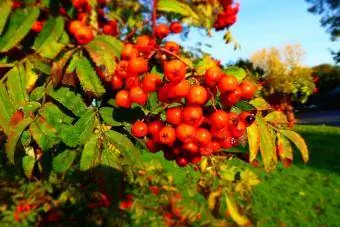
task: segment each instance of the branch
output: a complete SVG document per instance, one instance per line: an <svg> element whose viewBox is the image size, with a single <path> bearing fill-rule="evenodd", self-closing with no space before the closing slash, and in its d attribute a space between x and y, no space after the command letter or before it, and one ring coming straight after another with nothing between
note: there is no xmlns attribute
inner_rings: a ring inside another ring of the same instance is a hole
<svg viewBox="0 0 340 227"><path fill-rule="evenodd" d="M175 57L176 58L181 61L192 70L194 69L183 59L179 56L166 49L162 48L159 48L159 50L165 53Z"/></svg>
<svg viewBox="0 0 340 227"><path fill-rule="evenodd" d="M157 37L155 35L156 22L157 18L157 10L158 0L153 0L152 16L152 24L153 38Z"/></svg>

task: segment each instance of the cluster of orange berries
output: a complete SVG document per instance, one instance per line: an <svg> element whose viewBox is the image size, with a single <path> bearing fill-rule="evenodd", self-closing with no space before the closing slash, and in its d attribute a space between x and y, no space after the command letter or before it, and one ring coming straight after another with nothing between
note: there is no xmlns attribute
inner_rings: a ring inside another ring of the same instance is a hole
<svg viewBox="0 0 340 227"><path fill-rule="evenodd" d="M229 27L233 25L236 21L237 20L237 16L239 9L239 4L234 4L234 1L232 0L220 0L221 3L223 7L223 11L222 12L218 14L217 18L214 24L214 28L217 30L221 30L227 27Z"/></svg>
<svg viewBox="0 0 340 227"><path fill-rule="evenodd" d="M243 112L239 114L218 109L214 106L206 106L209 100L215 100L215 96L219 96L221 103L227 110L241 100L253 98L257 87L250 81L239 82L234 76L225 74L219 66L209 68L202 79L198 77L192 80L187 76L188 66L178 56L181 47L175 42L167 42L159 48L154 39L146 35L137 37L135 44L125 44L121 54L121 58L111 82L112 88L117 91L115 98L116 106L129 109L133 103L145 106L150 92L157 92L159 102L169 106L177 102L178 106L165 107L166 120L162 121L158 116L150 116L146 119L137 121L132 125L131 132L133 136L141 139L146 138L146 146L152 152L163 150L165 158L169 160L175 160L179 166L185 166L189 163L198 163L203 156L208 156L223 149L227 149L238 145L238 139L244 135L247 127L255 121L255 113ZM165 78L155 73L149 73L149 58L155 50L161 51L165 50L168 60L161 58L161 64Z"/></svg>
<svg viewBox="0 0 340 227"><path fill-rule="evenodd" d="M20 221L25 218L28 214L33 208L34 207L26 203L22 203L20 204L16 207L16 208L14 212L14 219L19 222Z"/></svg>

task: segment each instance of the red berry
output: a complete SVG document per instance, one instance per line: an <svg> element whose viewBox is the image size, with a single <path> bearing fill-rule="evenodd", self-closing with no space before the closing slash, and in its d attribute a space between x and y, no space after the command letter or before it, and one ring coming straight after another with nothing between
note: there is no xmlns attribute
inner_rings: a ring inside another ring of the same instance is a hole
<svg viewBox="0 0 340 227"><path fill-rule="evenodd" d="M183 157L178 157L177 159L176 157L176 162L178 166L183 167L187 166L188 164L188 162L187 158Z"/></svg>
<svg viewBox="0 0 340 227"><path fill-rule="evenodd" d="M69 29L70 34L74 35L78 30L80 28L85 26L83 22L78 20L74 20L70 22L68 26L68 31Z"/></svg>
<svg viewBox="0 0 340 227"><path fill-rule="evenodd" d="M238 138L244 135L246 131L246 125L241 121L239 121L236 127L231 128L231 133L233 137Z"/></svg>
<svg viewBox="0 0 340 227"><path fill-rule="evenodd" d="M182 25L180 24L182 23L176 22L172 22L170 26L170 28L171 32L177 34L177 33L181 33L183 29Z"/></svg>
<svg viewBox="0 0 340 227"><path fill-rule="evenodd" d="M167 145L171 145L175 142L176 138L176 132L174 128L170 126L166 126L162 128L159 133L159 141L163 144Z"/></svg>
<svg viewBox="0 0 340 227"><path fill-rule="evenodd" d="M199 163L202 159L202 155L201 154L197 154L192 156L189 158L190 163L195 164Z"/></svg>
<svg viewBox="0 0 340 227"><path fill-rule="evenodd" d="M201 145L204 146L208 145L211 141L212 140L212 136L210 132L206 129L202 128L198 128L196 131L196 137L195 137L197 142Z"/></svg>
<svg viewBox="0 0 340 227"><path fill-rule="evenodd" d="M146 146L147 148L150 152L155 153L161 150L161 146L158 145L160 144L157 144L154 140L150 139L148 141L147 139Z"/></svg>
<svg viewBox="0 0 340 227"><path fill-rule="evenodd" d="M164 74L167 80L174 82L178 82L184 79L187 69L187 67L182 61L178 60L171 60L169 61L164 63Z"/></svg>
<svg viewBox="0 0 340 227"><path fill-rule="evenodd" d="M230 107L234 105L240 101L241 97L241 93L238 88L236 90L232 92L228 92L224 93L220 96L220 100L223 105L226 106Z"/></svg>
<svg viewBox="0 0 340 227"><path fill-rule="evenodd" d="M177 97L181 97L182 98L186 97L189 93L190 88L190 84L189 81L185 80L183 80L178 83L173 85L172 89L171 90L173 94Z"/></svg>
<svg viewBox="0 0 340 227"><path fill-rule="evenodd" d="M116 75L121 78L124 79L129 77L129 75L127 71L128 66L129 62L125 60L121 60L123 61L120 61L117 65L116 69L115 74Z"/></svg>
<svg viewBox="0 0 340 227"><path fill-rule="evenodd" d="M165 24L160 24L156 26L155 29L155 34L158 38L162 39L166 37L170 32L170 31L169 27Z"/></svg>
<svg viewBox="0 0 340 227"><path fill-rule="evenodd" d="M129 78L125 79L125 88L128 89L132 89L134 87L138 87L140 86L139 77L127 77Z"/></svg>
<svg viewBox="0 0 340 227"><path fill-rule="evenodd" d="M108 23L103 26L103 33L108 35L117 36L119 33L119 28L117 22L114 20L110 20Z"/></svg>
<svg viewBox="0 0 340 227"><path fill-rule="evenodd" d="M221 110L216 110L210 117L210 121L211 125L212 125L217 128L223 128L227 126L228 126L228 115L225 111Z"/></svg>
<svg viewBox="0 0 340 227"><path fill-rule="evenodd" d="M165 43L164 48L165 49L173 53L174 54L178 54L180 50L180 46L175 42L171 41L169 41Z"/></svg>
<svg viewBox="0 0 340 227"><path fill-rule="evenodd" d="M117 90L121 88L122 88L123 84L123 80L119 77L114 75L112 78L111 83L112 88L113 90Z"/></svg>
<svg viewBox="0 0 340 227"><path fill-rule="evenodd" d="M189 141L189 142L183 144L183 145L182 149L187 152L187 153L189 156L193 155L198 154L198 145L197 143L193 141Z"/></svg>
<svg viewBox="0 0 340 227"><path fill-rule="evenodd" d="M74 34L76 41L77 39L78 44L83 45L88 43L92 41L94 37L93 33L91 28L84 26L80 27L78 29Z"/></svg>
<svg viewBox="0 0 340 227"><path fill-rule="evenodd" d="M140 74L144 73L148 71L148 64L147 60L141 57L134 57L129 60L129 61L127 70L131 77L132 76L138 76Z"/></svg>
<svg viewBox="0 0 340 227"><path fill-rule="evenodd" d="M176 129L176 135L177 139L184 143L187 143L191 141L196 138L195 137L196 129L192 125L184 124L179 124Z"/></svg>
<svg viewBox="0 0 340 227"><path fill-rule="evenodd" d="M180 107L171 107L166 110L166 118L167 122L173 125L177 125L181 123L182 113L182 108Z"/></svg>
<svg viewBox="0 0 340 227"><path fill-rule="evenodd" d="M144 91L143 90L141 87L132 87L129 94L131 102L136 103L141 105L145 105L148 99L148 93Z"/></svg>
<svg viewBox="0 0 340 227"><path fill-rule="evenodd" d="M137 57L139 53L138 52L138 51L134 46L133 44L126 44L123 49L121 55L121 59L125 60L129 60L134 57Z"/></svg>
<svg viewBox="0 0 340 227"><path fill-rule="evenodd" d="M141 121L136 121L132 126L131 131L132 135L138 138L143 138L147 135L148 131L148 127L147 124Z"/></svg>
<svg viewBox="0 0 340 227"><path fill-rule="evenodd" d="M160 192L160 188L157 186L150 186L149 188L150 192L154 195L158 195Z"/></svg>
<svg viewBox="0 0 340 227"><path fill-rule="evenodd" d="M216 66L208 69L205 73L205 83L209 86L211 87L216 86L217 82L218 83L222 76L222 72L220 68Z"/></svg>
<svg viewBox="0 0 340 227"><path fill-rule="evenodd" d="M32 26L31 30L34 32L38 33L41 32L41 31L43 28L45 22L43 21L35 21L33 25Z"/></svg>
<svg viewBox="0 0 340 227"><path fill-rule="evenodd" d="M235 91L238 87L238 82L236 78L234 76L230 75L223 75L219 81L218 84L218 88L221 93L230 92L231 92Z"/></svg>
<svg viewBox="0 0 340 227"><path fill-rule="evenodd" d="M250 99L253 98L254 95L256 90L256 87L252 82L248 81L243 81L239 86L239 88L241 92L241 97L246 99Z"/></svg>
<svg viewBox="0 0 340 227"><path fill-rule="evenodd" d="M148 130L150 135L155 139L158 139L159 134L160 130L164 127L164 123L161 121L157 120L152 122L149 124L149 130Z"/></svg>
<svg viewBox="0 0 340 227"><path fill-rule="evenodd" d="M221 142L221 144L222 148L227 149L229 149L237 145L237 142L235 138L231 137L227 137L226 139Z"/></svg>
<svg viewBox="0 0 340 227"><path fill-rule="evenodd" d="M115 102L116 100L116 105L119 107L130 108L131 106L131 101L129 96L129 92L126 90L123 90L119 91L116 95Z"/></svg>
<svg viewBox="0 0 340 227"><path fill-rule="evenodd" d="M240 121L242 121L246 126L250 126L255 120L255 116L254 114L249 112L243 111L239 116Z"/></svg>
<svg viewBox="0 0 340 227"><path fill-rule="evenodd" d="M208 94L207 90L203 87L199 85L196 85L191 87L188 94L186 98L188 103L188 104L197 105L204 105L208 100Z"/></svg>
<svg viewBox="0 0 340 227"><path fill-rule="evenodd" d="M144 54L148 54L150 52L155 48L155 44L156 44L155 40L151 38L152 37L146 35L142 35L142 36L137 37L135 46L138 51L144 53Z"/></svg>
<svg viewBox="0 0 340 227"><path fill-rule="evenodd" d="M157 90L161 83L161 78L158 74L154 74L150 73L151 74L147 74L143 77L141 85L143 90L149 92L153 92Z"/></svg>
<svg viewBox="0 0 340 227"><path fill-rule="evenodd" d="M201 107L199 106L187 106L183 108L182 116L183 118L183 122L197 127L202 123L203 117L203 111Z"/></svg>

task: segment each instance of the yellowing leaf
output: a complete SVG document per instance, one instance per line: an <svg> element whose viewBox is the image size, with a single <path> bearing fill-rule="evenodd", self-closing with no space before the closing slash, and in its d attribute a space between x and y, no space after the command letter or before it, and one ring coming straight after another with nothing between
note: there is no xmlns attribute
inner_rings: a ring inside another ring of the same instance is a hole
<svg viewBox="0 0 340 227"><path fill-rule="evenodd" d="M269 104L262 98L256 98L252 100L249 103L253 105L256 109L261 110L266 110L270 108Z"/></svg>
<svg viewBox="0 0 340 227"><path fill-rule="evenodd" d="M237 205L233 199L231 197L227 196L226 198L226 202L228 210L232 219L240 226L244 226L251 223L250 222L249 219L244 215L241 214L238 209Z"/></svg>
<svg viewBox="0 0 340 227"><path fill-rule="evenodd" d="M37 82L38 78L38 73L37 75L34 71L30 70L27 73L28 80L26 82L26 89L29 93L30 92L32 91L34 87L36 82Z"/></svg>
<svg viewBox="0 0 340 227"><path fill-rule="evenodd" d="M280 130L280 134L281 133L285 136L292 142L295 144L300 151L302 155L302 157L305 163L308 162L309 158L309 154L307 145L306 144L304 139L297 133L293 131L287 130Z"/></svg>
<svg viewBox="0 0 340 227"><path fill-rule="evenodd" d="M158 10L161 11L166 12L170 12L180 14L186 17L190 18L190 20L194 23L198 23L200 19L198 15L192 10L190 6L184 3L180 2L176 0L159 0L157 7Z"/></svg>
<svg viewBox="0 0 340 227"><path fill-rule="evenodd" d="M293 150L291 145L287 138L282 135L283 134L278 133L277 136L277 148L279 155L279 156L285 167L289 167L291 165L293 158Z"/></svg>
<svg viewBox="0 0 340 227"><path fill-rule="evenodd" d="M251 162L255 160L257 156L258 152L260 148L260 133L258 129L258 127L256 123L255 123L248 127L247 128L247 132L249 148L250 159L249 161Z"/></svg>
<svg viewBox="0 0 340 227"><path fill-rule="evenodd" d="M272 112L265 116L265 121L276 124L286 124L288 123L286 117L284 113L280 111L276 111Z"/></svg>
<svg viewBox="0 0 340 227"><path fill-rule="evenodd" d="M212 192L209 194L208 201L208 206L210 210L213 210L214 209L216 204L217 198L221 196L222 193L221 190L217 190L219 191Z"/></svg>

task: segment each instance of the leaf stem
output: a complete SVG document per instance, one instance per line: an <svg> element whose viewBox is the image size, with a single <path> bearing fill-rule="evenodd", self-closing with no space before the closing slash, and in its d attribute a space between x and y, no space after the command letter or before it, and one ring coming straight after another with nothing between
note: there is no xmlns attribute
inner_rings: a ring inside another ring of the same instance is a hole
<svg viewBox="0 0 340 227"><path fill-rule="evenodd" d="M184 60L184 59L168 50L163 48L159 48L160 51L175 57L176 58L181 61L192 70L194 69Z"/></svg>

